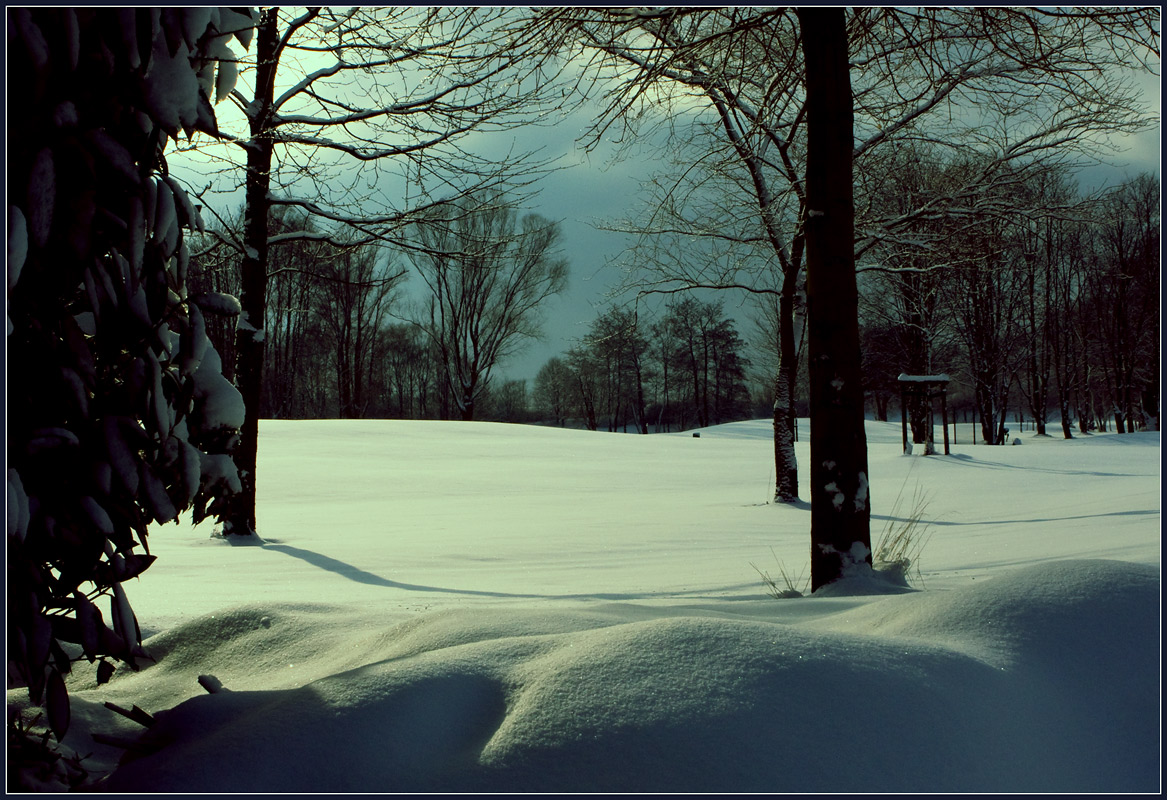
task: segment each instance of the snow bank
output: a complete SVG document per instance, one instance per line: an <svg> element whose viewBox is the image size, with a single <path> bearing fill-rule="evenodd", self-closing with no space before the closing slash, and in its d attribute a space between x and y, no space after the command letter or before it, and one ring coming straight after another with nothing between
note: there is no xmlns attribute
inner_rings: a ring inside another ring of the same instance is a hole
<svg viewBox="0 0 1167 800"><path fill-rule="evenodd" d="M1154 791L1158 780L1157 656L1158 574L1153 567L1098 561L1036 565L956 592L889 597L815 624L791 624L719 614L698 617L619 606L551 614L520 608L442 612L389 628L377 637L355 629L328 649L355 665L293 688L223 692L195 697L162 714L143 742L160 750L121 767L107 787L112 791L230 792L423 791L754 791L759 792ZM168 635L167 641L221 642L221 647L164 653L155 671L177 657L183 671L267 672L266 652L324 657L278 610L230 615L218 625L204 618Z"/></svg>

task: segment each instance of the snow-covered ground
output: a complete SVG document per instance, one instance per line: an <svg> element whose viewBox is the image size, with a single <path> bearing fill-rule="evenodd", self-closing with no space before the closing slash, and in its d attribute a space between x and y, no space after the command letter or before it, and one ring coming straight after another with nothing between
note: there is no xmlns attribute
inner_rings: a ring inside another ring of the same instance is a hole
<svg viewBox="0 0 1167 800"><path fill-rule="evenodd" d="M898 423L868 423L874 538L924 494L929 538L912 593L772 599L754 566L777 578L779 561L794 579L809 561L809 506L774 506L771 431L766 421L731 424L692 434L636 436L481 423L367 421L265 422L260 427L260 546L234 546L188 524L157 529L149 541L159 561L127 588L155 663L98 687L83 663L72 680L73 727L65 742L98 770L112 769L121 751L92 742L91 732L129 739L145 730L102 706L137 704L157 719L141 743L152 752L122 765L107 784L111 791L236 792L553 791L966 792L1158 791L1160 787L1160 435L1099 435L1068 441L1022 434L1023 447L954 446L952 456L902 456ZM805 483L809 456L805 424L798 450ZM224 690L204 692L198 676L214 675Z"/></svg>

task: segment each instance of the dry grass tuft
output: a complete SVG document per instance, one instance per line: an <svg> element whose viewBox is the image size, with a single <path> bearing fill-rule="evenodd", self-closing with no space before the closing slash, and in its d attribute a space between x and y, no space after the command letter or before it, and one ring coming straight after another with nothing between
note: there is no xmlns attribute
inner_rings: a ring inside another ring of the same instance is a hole
<svg viewBox="0 0 1167 800"><path fill-rule="evenodd" d="M902 487L893 507L887 523L874 549L872 560L874 569L905 581L914 568L915 577L922 584L923 580L919 565L919 557L931 536L930 524L923 521L931 500L917 484L911 499L911 511L905 516L901 514L905 499Z"/></svg>
<svg viewBox="0 0 1167 800"><path fill-rule="evenodd" d="M771 551L775 556L781 580L781 585L766 572L762 570L751 562L751 566L758 572L767 588L768 593L776 599L786 599L804 596L809 589L810 580L808 575L804 580L805 567L798 574L797 578L791 579L790 575L785 569L784 565L776 556L771 547Z"/></svg>

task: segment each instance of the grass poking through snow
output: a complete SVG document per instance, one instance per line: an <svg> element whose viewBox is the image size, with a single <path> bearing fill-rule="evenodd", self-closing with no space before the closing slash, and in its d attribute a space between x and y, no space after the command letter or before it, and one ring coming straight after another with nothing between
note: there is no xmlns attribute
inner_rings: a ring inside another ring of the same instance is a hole
<svg viewBox="0 0 1167 800"><path fill-rule="evenodd" d="M875 545L872 555L872 568L882 579L904 587L910 587L909 576L923 586L923 577L919 566L920 556L932 534L929 524L924 518L931 500L918 483L911 497L910 511L905 515L903 511L905 504L904 485L900 489L886 524ZM806 575L806 566L793 578L775 553L779 579L775 578L751 562L751 566L757 571L770 596L776 599L786 599L806 596L809 592L810 577Z"/></svg>
<svg viewBox="0 0 1167 800"><path fill-rule="evenodd" d="M931 500L918 484L911 497L910 512L903 516L905 497L902 485L884 529L873 551L873 568L891 578L902 580L907 586L907 580L912 571L922 586L923 580L919 564L919 558L932 534L929 523L923 520Z"/></svg>
<svg viewBox="0 0 1167 800"><path fill-rule="evenodd" d="M776 599L785 599L804 596L809 587L810 577L803 578L806 571L805 567L800 571L795 579L791 579L790 575L785 569L784 565L775 555L781 580L781 584L751 562L751 566L758 572L770 595ZM771 553L774 554L773 547Z"/></svg>

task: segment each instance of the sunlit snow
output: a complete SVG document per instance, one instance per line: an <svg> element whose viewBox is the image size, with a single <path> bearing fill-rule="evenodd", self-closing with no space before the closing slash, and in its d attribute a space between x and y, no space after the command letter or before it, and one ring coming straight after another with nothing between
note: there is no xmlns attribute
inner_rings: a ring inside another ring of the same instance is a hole
<svg viewBox="0 0 1167 800"><path fill-rule="evenodd" d="M771 599L753 566L796 576L809 562L809 504L774 505L771 422L746 422L676 435L636 436L481 423L366 421L263 422L260 427L258 524L263 546L232 547L204 525L156 528L149 541L158 561L127 589L154 662L98 687L85 663L72 680L73 726L65 742L98 771L112 769L122 751L92 742L92 732L129 740L145 730L102 705L139 706L157 719L140 743L147 753L124 763L108 783L111 790L176 792L657 791L861 792L1158 791L1160 770L1160 478L1158 434L1100 435L1068 441L1029 438L1022 448L954 445L952 456L904 456L897 423L868 423L870 495L876 544L900 493L924 492L930 533L915 591L873 594L871 571L809 598ZM809 458L804 419L797 453Z"/></svg>

